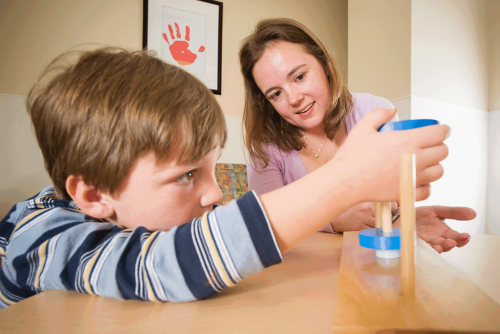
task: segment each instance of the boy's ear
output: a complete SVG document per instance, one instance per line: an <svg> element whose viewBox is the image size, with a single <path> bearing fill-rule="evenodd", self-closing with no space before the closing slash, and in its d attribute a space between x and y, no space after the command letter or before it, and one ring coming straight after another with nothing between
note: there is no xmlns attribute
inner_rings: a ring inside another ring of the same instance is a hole
<svg viewBox="0 0 500 334"><path fill-rule="evenodd" d="M73 200L84 213L92 217L99 219L106 219L115 215L115 210L108 199L109 195L98 190L94 187L85 183L80 176L70 175L66 181L66 190Z"/></svg>

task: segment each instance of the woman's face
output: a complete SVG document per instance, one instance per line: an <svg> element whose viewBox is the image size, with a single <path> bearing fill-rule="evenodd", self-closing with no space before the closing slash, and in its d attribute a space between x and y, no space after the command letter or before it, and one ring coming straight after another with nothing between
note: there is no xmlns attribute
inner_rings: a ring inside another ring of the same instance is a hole
<svg viewBox="0 0 500 334"><path fill-rule="evenodd" d="M328 106L329 96L329 83L323 67L315 57L304 51L301 45L283 41L278 41L267 48L253 69L252 74L257 85L268 100L283 118L290 123L306 130L313 129L320 126L324 118Z"/></svg>

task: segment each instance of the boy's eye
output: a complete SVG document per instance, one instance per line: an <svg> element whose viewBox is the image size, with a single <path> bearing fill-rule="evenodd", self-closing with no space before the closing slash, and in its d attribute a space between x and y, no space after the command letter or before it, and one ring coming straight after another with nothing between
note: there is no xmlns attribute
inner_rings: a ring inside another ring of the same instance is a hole
<svg viewBox="0 0 500 334"><path fill-rule="evenodd" d="M188 172L187 172L183 174L176 179L177 182L186 183L190 182L195 176L196 172L193 170Z"/></svg>

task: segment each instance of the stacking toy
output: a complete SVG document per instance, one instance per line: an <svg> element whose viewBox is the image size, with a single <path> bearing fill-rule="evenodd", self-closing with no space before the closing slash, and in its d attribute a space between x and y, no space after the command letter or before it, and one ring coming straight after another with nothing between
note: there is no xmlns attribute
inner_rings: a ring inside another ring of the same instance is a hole
<svg viewBox="0 0 500 334"><path fill-rule="evenodd" d="M375 203L375 228L360 231L359 236L359 244L363 247L377 250L375 253L378 258L389 259L397 258L401 257L400 248L401 250L400 234L400 230L392 228L391 202L382 202L380 203ZM415 120L408 120L386 123L379 128L379 132L397 131L413 129L431 125L439 124L438 120L426 119L417 119Z"/></svg>

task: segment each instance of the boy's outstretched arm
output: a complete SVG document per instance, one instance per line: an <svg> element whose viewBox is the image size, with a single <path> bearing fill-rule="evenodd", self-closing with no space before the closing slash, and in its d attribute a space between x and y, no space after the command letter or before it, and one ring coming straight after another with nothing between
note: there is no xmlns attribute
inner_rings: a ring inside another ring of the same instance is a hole
<svg viewBox="0 0 500 334"><path fill-rule="evenodd" d="M396 109L374 109L355 126L340 151L326 164L312 173L285 187L263 195L260 198L268 216L280 248L283 254L307 236L320 228L352 206L363 202L374 201L396 201L399 197L399 165L400 153L411 152L416 155L416 200L423 200L429 196L429 184L442 176L444 168L438 163L448 156L448 147L443 143L449 132L449 127L445 125L437 125L403 131L378 133L378 128L393 117Z"/></svg>
<svg viewBox="0 0 500 334"><path fill-rule="evenodd" d="M239 199L169 231L150 231L141 226L133 230L124 230L108 222L99 222L80 211L73 202L56 199L53 188L49 187L33 198L16 205L0 223L0 253L3 262L0 274L0 309L46 290L69 290L121 299L182 302L209 297L253 274L282 261L282 257L268 221L255 194L251 192Z"/></svg>

